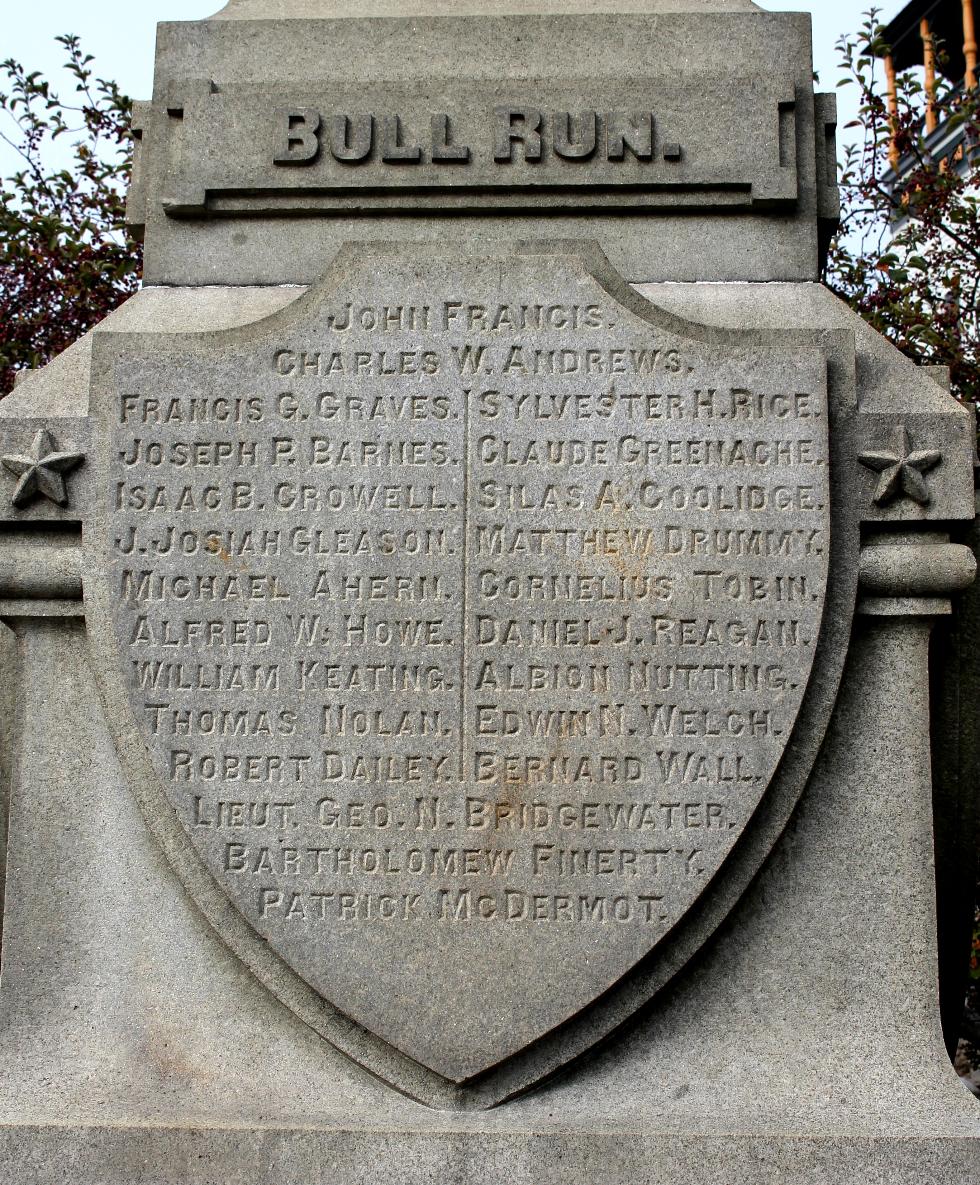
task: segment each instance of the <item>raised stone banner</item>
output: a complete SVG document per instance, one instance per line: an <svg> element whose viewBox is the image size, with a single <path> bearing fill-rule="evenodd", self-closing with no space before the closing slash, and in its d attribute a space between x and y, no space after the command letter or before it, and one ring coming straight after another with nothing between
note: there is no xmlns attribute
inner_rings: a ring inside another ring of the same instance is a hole
<svg viewBox="0 0 980 1185"><path fill-rule="evenodd" d="M966 1182L975 1164L980 1117L942 1052L935 973L928 657L930 625L973 580L975 559L949 532L973 519L973 423L933 372L916 369L814 281L836 209L832 99L813 94L807 19L729 2L364 6L237 0L206 23L161 26L154 99L135 114L140 146L129 211L146 235L147 286L101 326L0 403L0 618L18 640L4 645L2 776L10 782L1 1010L0 1163L18 1180L95 1182L532 1181ZM701 61L677 73L670 47L697 43Z"/></svg>

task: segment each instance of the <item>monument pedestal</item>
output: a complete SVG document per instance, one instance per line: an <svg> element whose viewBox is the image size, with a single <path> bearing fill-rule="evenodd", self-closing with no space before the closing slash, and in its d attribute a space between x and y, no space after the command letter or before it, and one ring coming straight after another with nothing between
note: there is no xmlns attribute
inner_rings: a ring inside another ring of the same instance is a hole
<svg viewBox="0 0 980 1185"><path fill-rule="evenodd" d="M974 423L931 370L916 368L815 281L836 213L832 99L814 95L806 17L762 12L746 0L582 4L407 5L338 14L331 5L237 0L210 22L162 27L153 103L140 105L131 219L146 232L147 287L0 404L0 621L4 622L0 776L10 780L0 1010L0 1164L12 1180L76 1185L369 1182L823 1185L973 1181L980 1145L980 1113L948 1064L938 1018L928 637L975 575L974 555L950 539L973 515Z"/></svg>

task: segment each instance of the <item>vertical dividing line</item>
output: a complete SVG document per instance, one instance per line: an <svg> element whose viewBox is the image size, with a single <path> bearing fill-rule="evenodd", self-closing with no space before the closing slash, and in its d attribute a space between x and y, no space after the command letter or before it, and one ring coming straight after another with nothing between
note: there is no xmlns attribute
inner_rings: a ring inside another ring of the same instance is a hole
<svg viewBox="0 0 980 1185"><path fill-rule="evenodd" d="M466 782L466 751L468 695L466 654L469 633L468 608L468 572L470 521L469 474L470 452L470 390L463 389L463 466L462 507L463 513L460 656L459 667L460 689L460 721L459 725L460 747L460 782Z"/></svg>

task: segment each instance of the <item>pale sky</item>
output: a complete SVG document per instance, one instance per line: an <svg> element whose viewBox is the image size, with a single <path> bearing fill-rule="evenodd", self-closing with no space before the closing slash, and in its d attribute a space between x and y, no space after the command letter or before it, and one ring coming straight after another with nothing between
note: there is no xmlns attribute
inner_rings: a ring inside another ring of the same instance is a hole
<svg viewBox="0 0 980 1185"><path fill-rule="evenodd" d="M59 72L63 51L53 40L60 33L77 33L82 39L83 48L94 55L98 75L115 79L133 99L148 99L151 90L155 23L164 20L199 20L212 14L222 6L223 0L74 0L3 0L4 13L0 25L0 59L15 57L29 70L39 70L54 83L61 83ZM861 15L871 4L871 0L762 0L759 6L774 11L809 11L813 14L815 66L820 75L822 89L835 89L839 74L834 46L841 33L854 31L861 24ZM902 8L906 0L878 0L884 19L889 19ZM841 126L851 117L847 104L854 87L841 91ZM11 155L0 143L0 177L10 174Z"/></svg>

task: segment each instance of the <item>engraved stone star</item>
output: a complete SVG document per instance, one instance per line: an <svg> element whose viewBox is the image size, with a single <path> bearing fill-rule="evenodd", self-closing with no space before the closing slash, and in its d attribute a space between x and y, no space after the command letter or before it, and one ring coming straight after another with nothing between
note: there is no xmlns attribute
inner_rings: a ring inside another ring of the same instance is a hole
<svg viewBox="0 0 980 1185"><path fill-rule="evenodd" d="M19 479L10 501L15 507L22 508L37 496L46 497L60 506L68 505L68 496L63 475L80 465L84 459L84 453L72 451L58 451L53 437L47 429L42 429L37 432L32 445L31 455L8 455L0 458L0 464Z"/></svg>
<svg viewBox="0 0 980 1185"><path fill-rule="evenodd" d="M894 427L891 438L892 451L869 451L861 454L858 459L862 465L881 475L873 497L874 504L884 506L900 495L907 496L921 505L926 505L932 500L925 474L941 463L943 454L938 450L923 450L911 451L911 442L905 424Z"/></svg>

